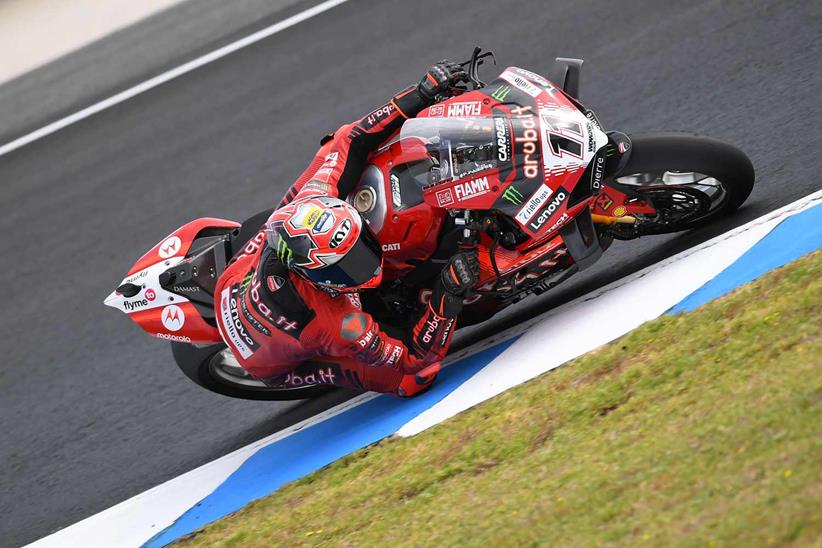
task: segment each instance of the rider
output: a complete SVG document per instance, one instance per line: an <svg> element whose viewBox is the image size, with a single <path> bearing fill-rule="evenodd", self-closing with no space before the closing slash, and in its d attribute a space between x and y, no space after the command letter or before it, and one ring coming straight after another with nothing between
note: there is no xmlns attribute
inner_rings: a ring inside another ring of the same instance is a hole
<svg viewBox="0 0 822 548"><path fill-rule="evenodd" d="M324 138L313 162L289 190L262 230L224 272L214 293L220 333L246 371L270 385L292 387L313 384L329 384L411 396L429 388L448 349L465 296L478 279L477 251L465 248L452 257L432 289L431 301L405 342L387 335L361 306L358 291L379 286L382 276L382 256L380 246L357 210L343 200L361 176L370 154L399 130L403 122L442 97L452 95L455 84L468 79L464 68L444 60L431 67L419 84L397 93L389 102L358 121L341 127L337 132Z"/></svg>

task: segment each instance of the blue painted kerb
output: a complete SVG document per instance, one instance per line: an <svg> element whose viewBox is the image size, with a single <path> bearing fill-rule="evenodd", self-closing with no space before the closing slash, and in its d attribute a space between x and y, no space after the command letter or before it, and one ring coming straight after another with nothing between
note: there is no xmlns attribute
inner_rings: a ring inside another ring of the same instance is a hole
<svg viewBox="0 0 822 548"><path fill-rule="evenodd" d="M163 546L241 508L253 500L266 496L285 484L298 479L329 464L342 457L393 434L402 426L447 396L511 345L517 339L511 339L444 368L434 386L425 394L406 400L388 396L380 396L343 413L293 434L256 452L245 463L211 494L185 513L172 525L148 541L144 546L153 547Z"/></svg>
<svg viewBox="0 0 822 548"><path fill-rule="evenodd" d="M669 313L687 312L730 292L742 285L758 278L775 268L782 266L822 247L822 205L817 205L784 220L762 239L753 246L729 267L672 308Z"/></svg>

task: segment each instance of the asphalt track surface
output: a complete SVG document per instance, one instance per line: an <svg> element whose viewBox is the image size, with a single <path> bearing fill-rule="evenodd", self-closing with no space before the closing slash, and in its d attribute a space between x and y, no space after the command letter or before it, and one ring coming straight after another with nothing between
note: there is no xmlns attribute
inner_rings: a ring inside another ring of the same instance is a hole
<svg viewBox="0 0 822 548"><path fill-rule="evenodd" d="M675 129L709 135L736 144L751 156L759 180L747 204L734 216L693 233L614 244L599 264L544 297L528 299L490 326L466 333L469 338L509 325L651 264L819 189L820 113L821 4L815 3L701 1L687 3L579 1L353 1L0 158L0 230L4 235L2 334L4 357L0 375L0 545L18 545L39 538L314 413L344 398L344 394L309 403L258 403L232 400L208 393L186 380L173 364L167 344L147 337L121 314L101 303L140 254L177 227L199 215L241 219L274 203L309 160L323 134L377 106L399 88L419 78L430 63L444 57L462 60L476 43L495 51L501 66L518 65L546 74L555 55L585 58L581 96L608 128L632 132ZM631 310L613 311L615 321Z"/></svg>

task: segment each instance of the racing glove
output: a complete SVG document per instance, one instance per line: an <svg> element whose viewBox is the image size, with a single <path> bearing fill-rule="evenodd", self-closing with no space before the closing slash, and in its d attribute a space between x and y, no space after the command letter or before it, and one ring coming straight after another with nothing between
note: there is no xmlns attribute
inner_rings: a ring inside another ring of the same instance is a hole
<svg viewBox="0 0 822 548"><path fill-rule="evenodd" d="M441 361L445 356L450 345L451 339L456 328L456 320L462 310L464 299L479 279L479 266L476 249L468 249L455 254L442 271L440 277L434 285L428 307L413 329L412 346L414 352L422 361L420 365ZM409 373L417 373L417 371L405 371Z"/></svg>
<svg viewBox="0 0 822 548"><path fill-rule="evenodd" d="M458 83L463 82L468 80L468 75L464 68L458 64L446 60L442 60L434 65L425 75L420 82L417 88L418 93L426 100L430 102L435 101L437 96L443 95L447 96L451 96L451 89Z"/></svg>

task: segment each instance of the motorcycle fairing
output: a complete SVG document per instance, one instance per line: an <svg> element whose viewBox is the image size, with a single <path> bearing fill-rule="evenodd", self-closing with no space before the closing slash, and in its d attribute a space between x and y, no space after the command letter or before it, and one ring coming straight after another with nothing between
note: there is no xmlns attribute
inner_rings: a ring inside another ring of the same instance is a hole
<svg viewBox="0 0 822 548"><path fill-rule="evenodd" d="M125 313L150 335L163 339L206 344L220 342L221 338L215 326L206 319L211 306L200 302L210 303L210 295L203 294L201 299L197 297L206 290L193 283L170 285L168 281L172 271L190 272L193 258L189 256L189 251L199 256L203 246L199 245L194 249L193 245L196 240L230 232L241 226L236 222L215 218L200 218L184 225L169 235L140 258L128 272L119 287L129 284L137 286L137 292L128 297L116 290L105 299L104 303ZM204 277L215 280L219 273L215 268L213 272L201 272Z"/></svg>

